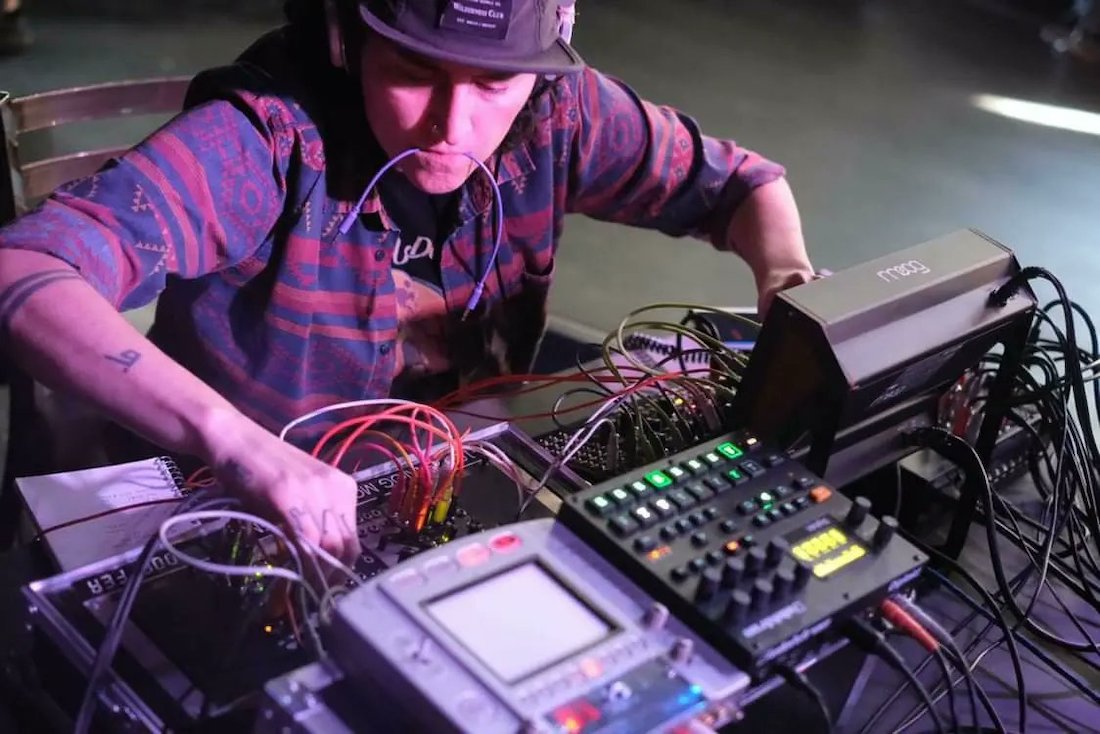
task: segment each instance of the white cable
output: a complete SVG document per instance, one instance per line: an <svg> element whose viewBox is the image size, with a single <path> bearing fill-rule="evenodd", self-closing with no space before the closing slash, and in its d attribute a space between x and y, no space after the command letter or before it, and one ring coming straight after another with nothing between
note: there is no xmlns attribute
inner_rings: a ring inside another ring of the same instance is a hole
<svg viewBox="0 0 1100 734"><path fill-rule="evenodd" d="M321 546L306 538L302 538L303 549L307 555L315 555L333 567L345 574L357 586L360 582L359 577L353 569L327 551ZM326 592L330 591L326 588Z"/></svg>
<svg viewBox="0 0 1100 734"><path fill-rule="evenodd" d="M297 551L278 527L262 518L246 513L229 510L209 510L186 513L168 518L160 525L159 536L165 548L180 561L195 568L211 573L232 576L263 576L283 578L300 583L309 588L303 577L301 560ZM239 566L214 563L190 555L179 549L168 536L169 530L177 525L190 522L215 519L237 520L257 525L272 533L283 540L298 569L298 573L281 567L255 566Z"/></svg>

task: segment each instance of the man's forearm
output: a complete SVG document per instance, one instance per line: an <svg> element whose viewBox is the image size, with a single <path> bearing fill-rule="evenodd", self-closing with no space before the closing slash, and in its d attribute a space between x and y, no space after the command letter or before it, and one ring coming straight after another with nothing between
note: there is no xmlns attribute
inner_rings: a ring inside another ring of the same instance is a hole
<svg viewBox="0 0 1100 734"><path fill-rule="evenodd" d="M727 246L741 256L751 268L762 296L812 279L814 271L805 247L798 210L791 190L785 179L779 179L755 189L738 207L731 219L727 232Z"/></svg>
<svg viewBox="0 0 1100 734"><path fill-rule="evenodd" d="M205 456L216 425L244 418L217 393L164 354L135 329L72 268L53 257L41 253L0 250L0 341L6 355L40 382L94 404L112 418L169 451Z"/></svg>

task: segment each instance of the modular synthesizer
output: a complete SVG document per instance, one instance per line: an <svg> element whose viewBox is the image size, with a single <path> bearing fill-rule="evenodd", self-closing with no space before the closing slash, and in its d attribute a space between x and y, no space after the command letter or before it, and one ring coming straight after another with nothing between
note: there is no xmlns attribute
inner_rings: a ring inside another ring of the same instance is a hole
<svg viewBox="0 0 1100 734"><path fill-rule="evenodd" d="M867 498L848 499L793 460L744 433L735 433L572 495L565 500L558 518L730 659L750 673L764 674L773 663L797 658L800 653L820 643L845 616L870 607L916 578L928 558L895 533L897 523L893 518L873 519Z"/></svg>

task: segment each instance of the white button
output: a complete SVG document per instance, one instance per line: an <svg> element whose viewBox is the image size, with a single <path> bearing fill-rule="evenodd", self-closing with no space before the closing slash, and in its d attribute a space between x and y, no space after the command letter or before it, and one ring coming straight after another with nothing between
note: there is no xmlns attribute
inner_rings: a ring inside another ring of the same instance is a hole
<svg viewBox="0 0 1100 734"><path fill-rule="evenodd" d="M424 575L430 578L434 578L448 575L456 571L457 567L454 561L448 557L439 557L431 560L424 564L423 569Z"/></svg>

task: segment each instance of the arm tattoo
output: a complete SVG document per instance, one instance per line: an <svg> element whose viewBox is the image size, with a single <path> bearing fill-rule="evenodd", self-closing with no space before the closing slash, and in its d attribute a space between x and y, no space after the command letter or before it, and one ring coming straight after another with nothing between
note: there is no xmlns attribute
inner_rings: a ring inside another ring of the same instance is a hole
<svg viewBox="0 0 1100 734"><path fill-rule="evenodd" d="M104 355L105 359L116 363L122 366L123 373L127 373L141 358L142 355L136 350L126 350L120 353Z"/></svg>
<svg viewBox="0 0 1100 734"><path fill-rule="evenodd" d="M58 269L30 274L14 282L0 294L0 336L6 335L12 318L27 300L36 293L51 284L63 280L84 280L78 273L71 269Z"/></svg>

